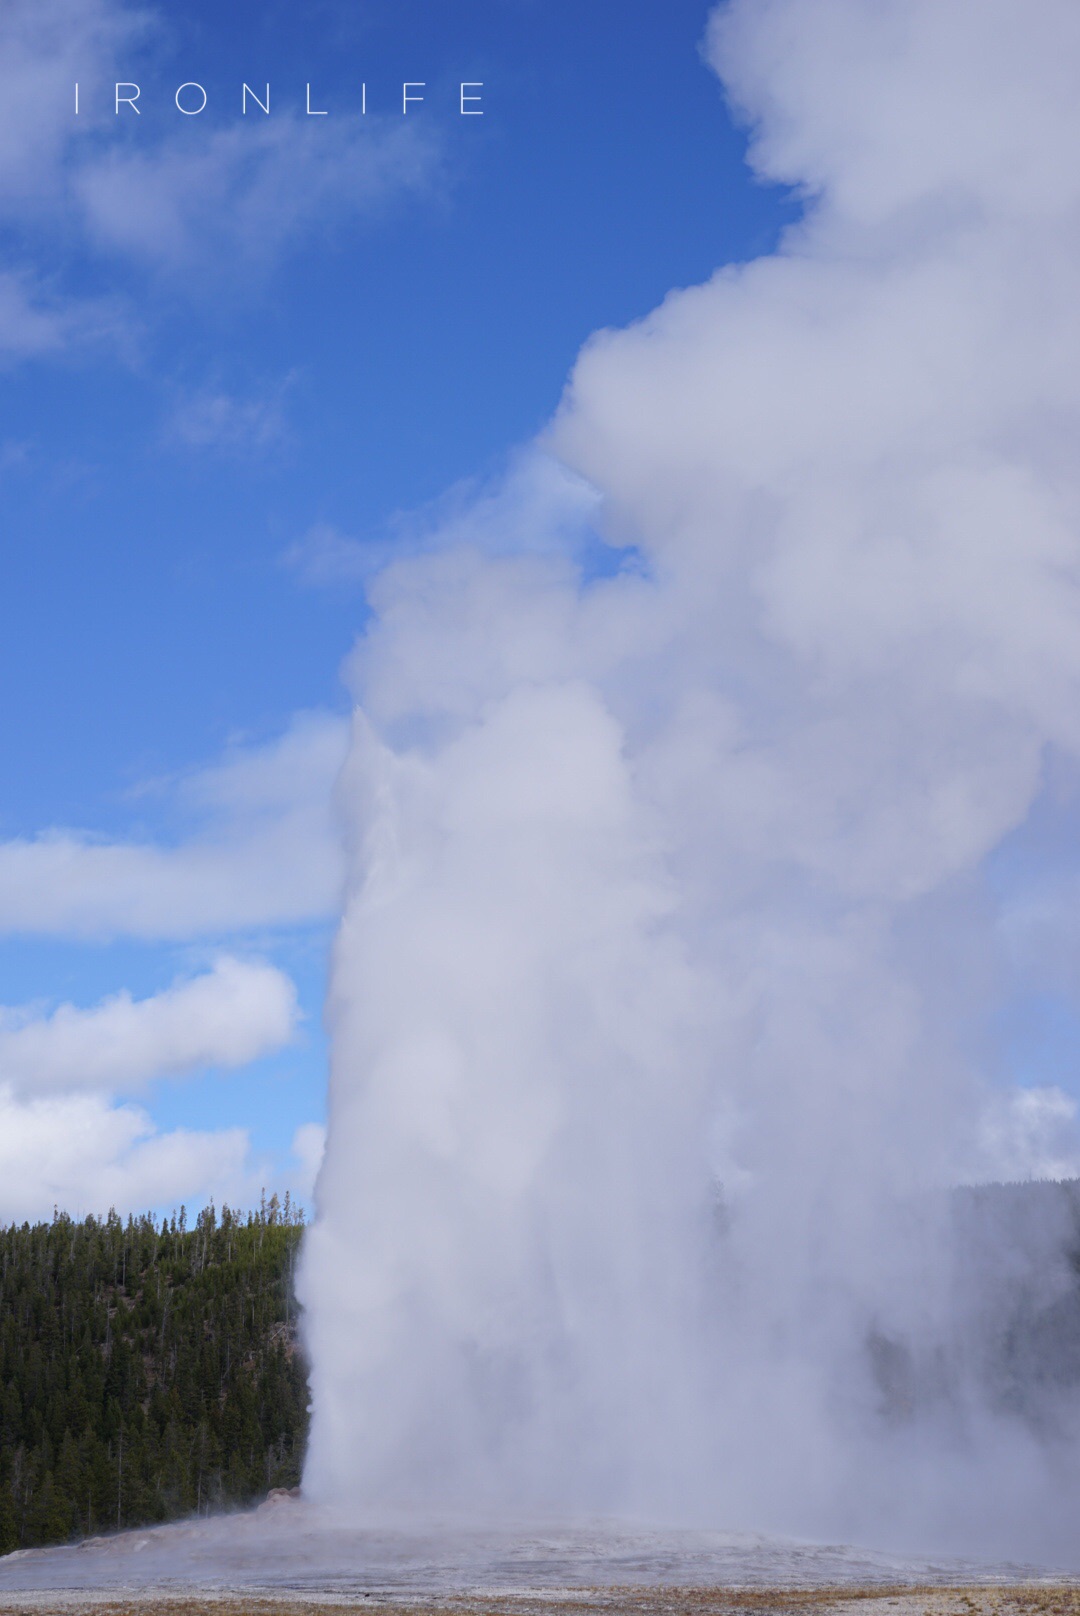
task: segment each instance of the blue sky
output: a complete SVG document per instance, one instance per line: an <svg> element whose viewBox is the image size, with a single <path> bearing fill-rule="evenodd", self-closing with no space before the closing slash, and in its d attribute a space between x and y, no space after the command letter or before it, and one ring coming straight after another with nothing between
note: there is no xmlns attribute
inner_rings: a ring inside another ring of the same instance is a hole
<svg viewBox="0 0 1080 1616"><path fill-rule="evenodd" d="M365 621L365 582L376 566L457 520L497 528L536 519L573 535L588 522L584 489L520 450L547 427L583 343L603 328L623 328L724 265L765 257L804 211L800 194L750 176L745 137L700 49L709 9L703 2L524 0L139 6L121 0L13 0L0 17L0 838L0 1119L7 1140L0 1216L255 1193L263 1182L306 1191L324 1112L327 1052L320 1014L342 878L331 791L344 752L348 699L340 668ZM967 1050L996 1084L1070 1088L1080 1032L1072 957L1076 780L1049 770L1034 813L1000 843L951 912L956 947L995 954L992 1024L980 999ZM822 92L821 140L837 106L850 125L822 170L840 197L845 163L865 137L826 30L809 33L805 84L776 56L777 95ZM884 124L867 128L883 198L910 179ZM791 347L762 340L757 368L782 417ZM206 87L206 111L184 117L172 97L184 81ZM271 90L271 114L240 110L243 82ZM115 82L138 83L140 113L114 108ZM843 359L843 332L821 358L819 385ZM460 116L461 83L476 87L482 116ZM934 142L928 185L951 150ZM423 98L401 111L404 80Z"/></svg>
<svg viewBox="0 0 1080 1616"><path fill-rule="evenodd" d="M0 783L0 836L10 845L62 830L80 846L181 847L208 829L212 840L277 809L206 791L207 772L275 747L299 714L345 714L339 666L365 616L358 545L384 556L460 484L483 485L551 416L578 348L593 330L644 316L671 288L704 280L717 265L767 252L797 208L781 189L753 182L718 83L697 52L708 8L700 3L332 3L127 8L117 0L41 0L12 7L4 24L9 86L19 90L0 136L0 242L14 300L5 328L0 416ZM0 915L0 996L12 1026L128 992L137 1002L208 970L220 952L273 963L296 984L302 1016L293 1042L225 1074L206 1065L107 1089L108 1105L142 1107L158 1130L247 1129L259 1176L289 1183L295 1129L322 1118L326 1052L319 1019L333 907L319 898L260 916L248 906L189 922L131 921L122 901L81 919L39 911L34 895ZM271 116L238 117L242 81L272 88ZM206 86L206 113L183 118L171 98L187 79ZM142 116L112 112L115 80L139 82ZM460 81L482 81L482 117L459 116ZM399 115L402 80L424 81L423 102ZM61 1168L31 1201L64 1193ZM69 1189L76 1203L96 1194L92 1176ZM305 116L306 84L325 119ZM360 83L367 82L367 125L359 125Z"/></svg>
<svg viewBox="0 0 1080 1616"><path fill-rule="evenodd" d="M776 195L748 181L716 81L695 53L706 7L579 7L508 5L433 7L310 7L297 15L239 6L224 25L209 6L173 18L152 69L125 50L124 71L142 75L145 121L115 120L87 138L144 154L160 140L189 147L231 124L244 74L301 103L308 76L326 85L325 104L355 109L358 75L395 92L404 68L450 87L412 115L434 152L420 190L352 210L334 194L273 253L237 263L228 242L199 242L177 263L90 249L83 229L60 210L40 231L34 257L71 294L116 299L123 333L109 349L88 347L8 372L2 426L9 540L3 557L2 677L34 690L33 712L9 706L3 717L4 828L27 832L48 821L130 824L117 788L206 759L233 734L271 735L293 709L336 700L333 670L357 628L357 596L299 589L280 556L317 522L363 539L382 537L393 514L432 499L461 477L482 476L551 414L577 349L593 329L644 315L671 287L704 279L719 262L768 249L785 211ZM177 74L198 68L214 98L194 129L170 105ZM483 120L453 117L455 75L486 73ZM14 254L28 229L21 217L6 232ZM217 399L229 413L219 421L198 416Z"/></svg>

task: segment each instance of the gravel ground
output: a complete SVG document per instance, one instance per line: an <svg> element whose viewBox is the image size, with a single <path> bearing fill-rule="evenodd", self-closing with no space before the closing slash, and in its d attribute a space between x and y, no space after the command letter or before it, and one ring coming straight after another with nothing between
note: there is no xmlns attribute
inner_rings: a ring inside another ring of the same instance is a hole
<svg viewBox="0 0 1080 1616"><path fill-rule="evenodd" d="M379 1616L803 1616L1080 1616L1080 1583L1051 1580L1014 1586L897 1588L734 1589L678 1587L517 1590L403 1598L368 1594L344 1601L333 1595L199 1593L190 1595L142 1590L130 1593L32 1592L0 1594L0 1615L31 1612L38 1616L223 1616L344 1616L362 1609L378 1611Z"/></svg>

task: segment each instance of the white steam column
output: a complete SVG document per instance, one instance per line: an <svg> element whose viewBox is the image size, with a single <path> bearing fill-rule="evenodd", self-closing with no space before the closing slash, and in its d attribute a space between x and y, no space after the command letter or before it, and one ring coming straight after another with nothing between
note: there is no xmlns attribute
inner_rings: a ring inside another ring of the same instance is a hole
<svg viewBox="0 0 1080 1616"><path fill-rule="evenodd" d="M443 548L386 570L351 670L359 709L341 799L351 841L351 885L334 957L330 1133L303 1277L315 1400L306 1491L370 1508L637 1512L767 1528L1021 1545L1069 1531L1077 1469L1067 1446L1049 1464L1035 1430L988 1403L959 1367L947 1185L1008 1170L1008 1139L988 1163L981 1121L994 1100L970 1030L989 1019L1002 968L984 862L1032 813L1049 758L1071 771L1080 751L1080 10L1062 0L737 0L714 19L710 56L754 129L750 158L762 176L808 187L807 215L775 254L673 295L639 327L599 336L585 348L545 448L600 494L599 527L628 565L590 581L570 559L563 478L519 471ZM500 550L499 499L507 532L556 533L548 552Z"/></svg>

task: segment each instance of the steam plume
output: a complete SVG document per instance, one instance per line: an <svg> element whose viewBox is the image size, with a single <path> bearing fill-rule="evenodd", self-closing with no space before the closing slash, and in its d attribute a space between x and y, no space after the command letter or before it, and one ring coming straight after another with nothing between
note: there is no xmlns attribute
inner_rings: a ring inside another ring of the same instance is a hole
<svg viewBox="0 0 1080 1616"><path fill-rule="evenodd" d="M1011 1403L965 1344L995 1316L985 1286L957 1266L976 1247L946 1187L986 1171L979 1144L994 1074L972 1029L986 1021L1004 973L985 882L987 862L1033 815L1049 765L1068 774L1080 748L1078 563L1080 11L1060 0L737 0L713 17L708 54L754 132L750 158L762 176L806 187L807 215L775 254L673 295L640 325L588 343L543 448L600 494L600 532L624 563L598 577L565 553L498 553L489 501L475 544L457 521L452 548L387 567L371 591L376 614L351 663L358 708L341 795L351 837L351 881L334 960L331 1128L303 1281L314 1362L314 1430L305 1484L312 1495L418 1506L636 1512L798 1530L1060 1553L1077 1500L1072 1457L1045 1434L1073 1430L1070 1394L1040 1412ZM1031 1307L1047 1309L1066 1294L1067 1205L1044 1218Z"/></svg>

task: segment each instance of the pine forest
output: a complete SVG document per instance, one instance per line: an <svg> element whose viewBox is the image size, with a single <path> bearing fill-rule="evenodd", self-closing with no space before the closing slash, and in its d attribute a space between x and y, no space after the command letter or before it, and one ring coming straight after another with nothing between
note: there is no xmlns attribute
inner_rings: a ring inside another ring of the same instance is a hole
<svg viewBox="0 0 1080 1616"><path fill-rule="evenodd" d="M293 1280L303 1216L273 1197L251 1215L209 1206L188 1229L184 1210L169 1220L55 1216L53 1222L0 1229L0 1553L253 1502L272 1489L297 1485L306 1434L308 1393L305 1367L297 1343Z"/></svg>

